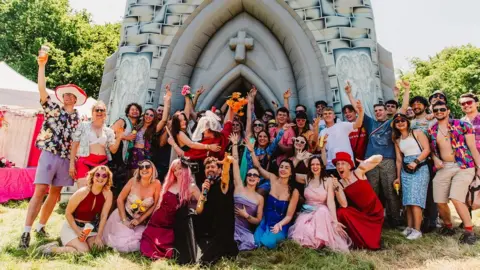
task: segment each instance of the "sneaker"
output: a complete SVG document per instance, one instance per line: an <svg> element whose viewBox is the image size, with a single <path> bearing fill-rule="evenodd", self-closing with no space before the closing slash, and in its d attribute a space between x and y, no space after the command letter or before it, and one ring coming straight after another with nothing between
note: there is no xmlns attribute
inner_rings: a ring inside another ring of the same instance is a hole
<svg viewBox="0 0 480 270"><path fill-rule="evenodd" d="M24 232L21 237L20 243L19 246L20 249L27 249L29 247L30 241L30 233L28 232Z"/></svg>
<svg viewBox="0 0 480 270"><path fill-rule="evenodd" d="M422 237L422 233L421 232L414 229L412 229L412 231L406 238L409 240L415 240Z"/></svg>
<svg viewBox="0 0 480 270"><path fill-rule="evenodd" d="M53 254L52 253L52 249L59 246L57 242L55 241L56 242L49 243L38 247L37 250L41 253L47 255Z"/></svg>
<svg viewBox="0 0 480 270"><path fill-rule="evenodd" d="M455 234L455 230L454 232L453 228L449 228L445 226L444 226L438 230L438 232L440 235L447 236L453 236Z"/></svg>
<svg viewBox="0 0 480 270"><path fill-rule="evenodd" d="M44 227L43 227L38 231L36 231L36 237L43 238L48 238L49 236L50 235L46 232Z"/></svg>
<svg viewBox="0 0 480 270"><path fill-rule="evenodd" d="M406 237L412 233L413 228L408 227L406 228L402 231L402 235L404 235Z"/></svg>
<svg viewBox="0 0 480 270"><path fill-rule="evenodd" d="M469 232L465 231L460 238L460 243L463 244L474 245L477 240L477 238L474 232Z"/></svg>

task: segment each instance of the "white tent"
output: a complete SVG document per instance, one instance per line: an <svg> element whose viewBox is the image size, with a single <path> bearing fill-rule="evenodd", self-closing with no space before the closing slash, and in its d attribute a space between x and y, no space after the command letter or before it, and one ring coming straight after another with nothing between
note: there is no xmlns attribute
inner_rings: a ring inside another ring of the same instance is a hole
<svg viewBox="0 0 480 270"><path fill-rule="evenodd" d="M38 87L36 83L31 81L15 71L4 62L0 62L0 107L5 106L17 108L19 107L30 110L36 110L41 109ZM92 98L88 98L87 102L83 105L76 108L80 114L80 116L84 116L91 117L91 109L96 100ZM47 89L47 91L52 99L57 102L58 101L53 90Z"/></svg>

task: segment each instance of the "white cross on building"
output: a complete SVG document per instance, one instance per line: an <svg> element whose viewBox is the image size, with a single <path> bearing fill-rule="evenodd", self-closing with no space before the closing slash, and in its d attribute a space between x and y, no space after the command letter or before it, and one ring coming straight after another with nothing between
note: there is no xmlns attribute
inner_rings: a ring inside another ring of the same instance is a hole
<svg viewBox="0 0 480 270"><path fill-rule="evenodd" d="M230 41L229 45L232 50L235 50L235 61L238 63L245 63L246 53L247 50L251 50L253 47L253 38L246 38L246 32L244 31L239 31L236 38L234 38L230 39Z"/></svg>

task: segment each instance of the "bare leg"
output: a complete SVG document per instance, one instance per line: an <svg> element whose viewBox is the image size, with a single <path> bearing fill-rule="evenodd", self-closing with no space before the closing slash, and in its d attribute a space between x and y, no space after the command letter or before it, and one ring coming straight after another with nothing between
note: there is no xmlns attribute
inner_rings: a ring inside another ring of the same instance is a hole
<svg viewBox="0 0 480 270"><path fill-rule="evenodd" d="M52 186L51 185L49 193L41 209L40 216L40 224L41 224L45 225L47 222L52 213L55 206L59 199L62 187L58 187Z"/></svg>
<svg viewBox="0 0 480 270"><path fill-rule="evenodd" d="M39 212L41 208L43 199L46 193L48 186L49 185L43 184L36 184L33 196L30 201L28 206L27 215L25 223L25 226L31 226L38 215Z"/></svg>
<svg viewBox="0 0 480 270"><path fill-rule="evenodd" d="M451 199L451 200L454 205L456 210L462 221L464 225L464 227L469 227L473 226L473 225L470 214L468 208L465 203L463 203L454 199Z"/></svg>
<svg viewBox="0 0 480 270"><path fill-rule="evenodd" d="M87 178L80 178L76 180L77 185L78 189L79 189L86 186L87 184Z"/></svg>
<svg viewBox="0 0 480 270"><path fill-rule="evenodd" d="M423 217L422 212L422 208L418 206L411 206L409 207L412 213L413 223L414 229L417 229L415 230L420 231L421 226Z"/></svg>
<svg viewBox="0 0 480 270"><path fill-rule="evenodd" d="M408 205L406 206L407 220L407 225L409 228L413 228L414 221L413 220L413 215L412 206Z"/></svg>
<svg viewBox="0 0 480 270"><path fill-rule="evenodd" d="M444 224L452 224L451 217L450 209L449 208L447 203L437 203L438 208L440 217L443 220Z"/></svg>
<svg viewBox="0 0 480 270"><path fill-rule="evenodd" d="M54 248L52 250L53 253L85 253L89 252L90 249L87 243L88 242L81 242L76 238L66 244L66 246Z"/></svg>

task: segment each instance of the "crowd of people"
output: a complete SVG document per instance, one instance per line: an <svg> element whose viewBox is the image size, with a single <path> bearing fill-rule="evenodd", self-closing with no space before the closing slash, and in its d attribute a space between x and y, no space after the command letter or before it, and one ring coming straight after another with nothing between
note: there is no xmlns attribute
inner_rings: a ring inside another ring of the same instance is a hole
<svg viewBox="0 0 480 270"><path fill-rule="evenodd" d="M401 82L404 93L401 107L396 99L374 105L374 118L365 114L361 101L354 99L349 82L344 90L351 104L342 107L344 122L324 100L315 102L315 117L311 118L309 108L301 104L289 109L290 89L285 92L283 105L275 111L266 109L261 117L256 116L254 107L257 91L254 86L247 95L245 107L239 109L226 104L220 109L196 111L196 102L205 89L197 90L195 99L186 93L184 110L171 113L171 86L166 86L163 104L156 109L145 109L137 103L128 104L124 115L107 128L107 107L101 100L92 107L92 120L81 122L74 107L85 101L87 95L75 85L59 86L55 92L62 104L55 104L47 94L45 84L46 58L39 58L38 82L41 103L47 115L36 145L42 150L35 180L35 192L29 204L25 226L20 242L20 248L28 248L33 223L40 211L40 218L35 230L38 237L47 235L45 226L59 198L62 187L77 184L78 190L70 197L65 213L65 222L60 232L61 246L54 242L38 247L44 253L88 252L93 246L108 246L120 252L138 251L150 259L175 258L180 263L214 263L223 257L235 257L239 252L264 247L274 250L283 240L290 239L305 247L315 249L327 248L339 252L348 252L352 249L382 249L382 228L389 226L413 241L434 230L443 235L455 235L448 203L452 202L463 223L461 243L474 244L476 240L470 213L465 201L470 183L480 172L480 116L477 109L478 98L469 92L459 98L465 117L460 120L452 119L446 95L438 90L427 99L420 96L410 97L409 82ZM94 230L86 235L84 228L90 223Z"/></svg>

